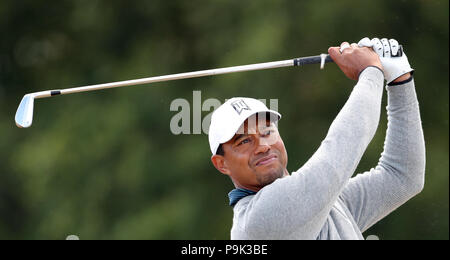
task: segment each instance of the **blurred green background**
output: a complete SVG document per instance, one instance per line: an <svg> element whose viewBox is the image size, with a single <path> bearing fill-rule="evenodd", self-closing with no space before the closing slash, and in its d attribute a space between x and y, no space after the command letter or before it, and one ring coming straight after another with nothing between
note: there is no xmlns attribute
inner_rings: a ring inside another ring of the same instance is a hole
<svg viewBox="0 0 450 260"><path fill-rule="evenodd" d="M314 153L351 91L354 82L346 78L334 64L326 65L324 71L314 66L239 73L63 96L36 101L33 127L19 130L14 123L14 115L23 94L44 90L64 88L213 68L280 60L323 53L344 41L355 42L366 36L396 38L402 44L412 66L416 69L415 80L421 110L427 153L425 188L422 192L368 230L363 236L376 235L381 239L449 239L449 233L449 117L448 68L449 4L447 0L437 1L293 1L249 1L227 0L205 1L104 1L86 0L72 1L2 0L0 7L0 239L64 239L72 233L83 239L229 239L232 220L232 210L228 205L227 193L234 187L229 179L215 170L211 163L207 134L175 135L170 131L170 120L177 112L169 110L172 100L184 97L193 106L193 90L201 91L201 101L214 97L222 101L233 96L249 96L262 99L278 99L278 108L283 116L279 127L289 155L288 171L295 171ZM386 127L386 94L384 94L382 116L377 133L362 159L357 172L368 170L376 165L382 151Z"/></svg>

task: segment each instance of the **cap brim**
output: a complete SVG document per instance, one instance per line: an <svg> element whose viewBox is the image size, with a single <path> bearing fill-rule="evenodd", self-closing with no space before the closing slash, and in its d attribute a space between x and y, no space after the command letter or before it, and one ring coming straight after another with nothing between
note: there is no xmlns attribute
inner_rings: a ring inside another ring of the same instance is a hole
<svg viewBox="0 0 450 260"><path fill-rule="evenodd" d="M272 110L265 110L261 111L257 111L251 114L250 114L245 118L240 123L237 127L234 127L233 131L230 131L230 133L226 135L225 134L221 140L219 140L220 144L226 143L227 142L233 138L236 133L240 128L245 121L256 114L263 113L270 113L277 116L276 120L274 120L275 122L280 120L282 116L281 115L281 114L276 111ZM268 118L272 119L272 117L270 117Z"/></svg>

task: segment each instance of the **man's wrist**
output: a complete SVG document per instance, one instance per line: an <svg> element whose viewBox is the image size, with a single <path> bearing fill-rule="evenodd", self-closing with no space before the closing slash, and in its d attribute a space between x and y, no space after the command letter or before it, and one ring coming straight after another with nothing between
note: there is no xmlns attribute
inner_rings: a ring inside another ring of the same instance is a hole
<svg viewBox="0 0 450 260"><path fill-rule="evenodd" d="M411 76L411 73L407 72L409 73L404 74L392 81L392 83L397 83L399 82L408 80Z"/></svg>
<svg viewBox="0 0 450 260"><path fill-rule="evenodd" d="M413 73L411 72L404 74L401 76L397 78L387 85L391 86L400 85L410 82L413 78Z"/></svg>
<svg viewBox="0 0 450 260"><path fill-rule="evenodd" d="M369 65L371 66L368 66L359 72L358 79L360 78L361 74L365 71L370 68L373 68L378 69L382 74L384 79L384 73L382 69L378 66L373 65Z"/></svg>

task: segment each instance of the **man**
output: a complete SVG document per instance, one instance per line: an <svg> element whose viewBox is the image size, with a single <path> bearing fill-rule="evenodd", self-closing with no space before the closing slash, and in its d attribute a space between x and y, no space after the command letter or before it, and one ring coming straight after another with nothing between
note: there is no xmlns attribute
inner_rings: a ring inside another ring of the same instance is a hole
<svg viewBox="0 0 450 260"><path fill-rule="evenodd" d="M395 40L363 38L358 44L343 42L340 47L330 47L328 51L331 57L347 77L357 81L347 101L331 125L325 138L316 152L298 171L289 174L287 170L287 153L274 123L282 117L277 112L269 110L259 101L249 98L234 98L227 101L212 114L209 136L210 147L213 154L211 160L217 170L229 176L236 187L229 195L234 214L231 239L363 239L362 233L423 189L425 165L425 148L418 103L411 68L406 56ZM383 152L377 166L368 171L351 178L365 150L376 132L380 115L384 78L387 83L388 103L387 107L388 125ZM265 120L266 114L272 115Z"/></svg>

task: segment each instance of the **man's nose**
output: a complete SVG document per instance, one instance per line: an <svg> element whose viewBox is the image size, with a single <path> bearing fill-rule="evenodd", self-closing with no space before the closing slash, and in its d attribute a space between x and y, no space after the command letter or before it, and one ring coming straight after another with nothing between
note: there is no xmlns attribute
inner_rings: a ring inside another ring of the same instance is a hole
<svg viewBox="0 0 450 260"><path fill-rule="evenodd" d="M255 154L264 153L265 153L270 150L270 146L269 142L259 135L257 135L256 140L255 139L256 143L257 146L255 150Z"/></svg>

